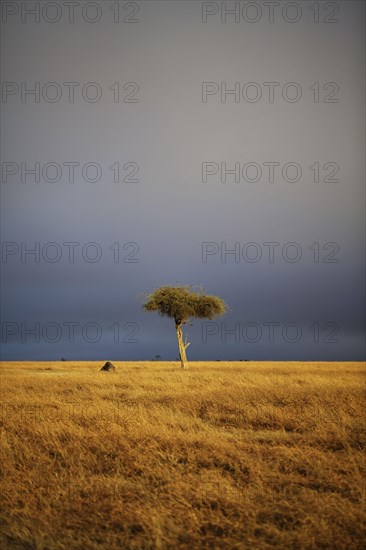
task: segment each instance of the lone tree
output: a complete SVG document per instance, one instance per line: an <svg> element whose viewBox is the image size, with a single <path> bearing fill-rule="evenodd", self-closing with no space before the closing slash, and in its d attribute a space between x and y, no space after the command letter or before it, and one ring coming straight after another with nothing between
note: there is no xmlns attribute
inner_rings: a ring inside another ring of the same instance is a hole
<svg viewBox="0 0 366 550"><path fill-rule="evenodd" d="M173 287L167 286L161 287L155 290L150 294L145 294L146 301L143 305L144 311L156 311L162 316L166 316L174 319L178 344L181 368L187 367L186 348L190 345L187 341L187 334L183 340L182 325L187 324L190 318L201 318L212 319L216 316L222 315L227 311L227 306L223 300L217 296L205 295L203 290L199 293L193 291L191 286L174 286Z"/></svg>

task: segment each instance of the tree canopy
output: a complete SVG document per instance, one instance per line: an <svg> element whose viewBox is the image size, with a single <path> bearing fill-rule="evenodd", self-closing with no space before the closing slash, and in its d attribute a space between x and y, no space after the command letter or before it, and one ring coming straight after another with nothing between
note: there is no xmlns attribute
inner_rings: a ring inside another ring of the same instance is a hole
<svg viewBox="0 0 366 550"><path fill-rule="evenodd" d="M146 301L143 307L146 311L157 311L160 315L169 317L174 319L177 325L187 323L190 318L200 318L213 319L215 316L224 314L227 309L225 302L217 296L208 295L204 294L202 289L200 292L193 291L190 285L172 287L168 286L161 287L146 296Z"/></svg>

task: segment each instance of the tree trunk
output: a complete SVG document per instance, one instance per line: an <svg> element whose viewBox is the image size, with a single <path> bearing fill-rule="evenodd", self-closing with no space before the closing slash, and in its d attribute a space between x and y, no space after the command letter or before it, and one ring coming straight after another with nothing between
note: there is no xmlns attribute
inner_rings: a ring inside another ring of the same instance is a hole
<svg viewBox="0 0 366 550"><path fill-rule="evenodd" d="M181 364L181 368L183 369L187 367L188 366L187 364L186 349L189 345L186 340L184 342L183 339L183 335L181 325L176 323L176 332L177 336L179 353Z"/></svg>

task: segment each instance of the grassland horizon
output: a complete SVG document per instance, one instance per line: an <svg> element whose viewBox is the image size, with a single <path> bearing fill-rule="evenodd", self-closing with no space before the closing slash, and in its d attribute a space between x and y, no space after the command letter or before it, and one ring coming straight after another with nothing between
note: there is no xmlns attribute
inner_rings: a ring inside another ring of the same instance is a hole
<svg viewBox="0 0 366 550"><path fill-rule="evenodd" d="M56 549L72 548L103 549L271 549L361 549L365 539L365 366L364 362L260 361L190 361L187 370L181 370L179 361L118 361L112 359L116 372L99 372L104 361L1 361L1 498L2 502L0 542L3 548Z"/></svg>

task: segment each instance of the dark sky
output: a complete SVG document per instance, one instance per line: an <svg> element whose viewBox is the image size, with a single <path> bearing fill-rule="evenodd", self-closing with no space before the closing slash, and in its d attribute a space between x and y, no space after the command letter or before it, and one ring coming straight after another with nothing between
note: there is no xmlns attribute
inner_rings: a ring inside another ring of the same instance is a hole
<svg viewBox="0 0 366 550"><path fill-rule="evenodd" d="M178 357L173 322L141 311L142 294L162 285L190 284L222 297L231 308L227 315L213 321L194 321L189 330L189 359L326 360L363 360L365 348L364 291L365 267L364 226L365 197L364 186L365 3L361 1L315 2L225 2L167 1L107 2L6 2L2 6L2 178L2 359L150 359L158 354L166 361Z"/></svg>

